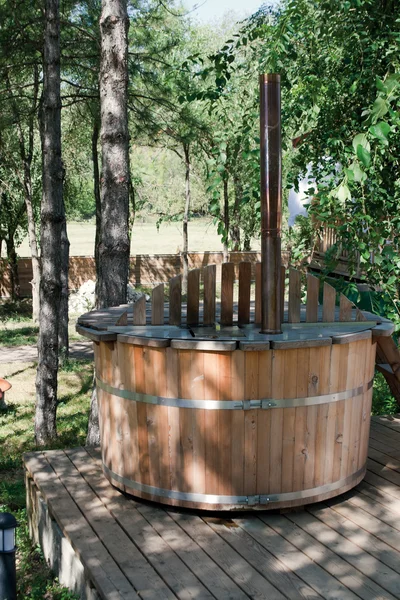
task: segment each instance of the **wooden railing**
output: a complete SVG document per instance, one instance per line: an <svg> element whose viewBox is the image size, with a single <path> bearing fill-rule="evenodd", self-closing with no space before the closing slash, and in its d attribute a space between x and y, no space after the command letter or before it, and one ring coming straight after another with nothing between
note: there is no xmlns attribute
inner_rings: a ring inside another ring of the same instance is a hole
<svg viewBox="0 0 400 600"><path fill-rule="evenodd" d="M226 327L235 323L242 325L261 322L261 263L255 264L255 282L252 281L251 262L240 262L239 267L239 278L235 281L235 267L233 262L221 264L221 277L217 281L217 272L216 265L209 265L201 269L194 269L189 272L186 299L182 293L182 275L177 275L169 281L169 300L165 303L165 287L163 283L156 286L152 291L151 308L146 319L146 301L144 295L134 304L133 317L133 325L144 325L148 322L154 325L164 324L164 315L167 310L169 325L213 325L217 322ZM322 302L320 306L320 279L311 274L306 274L305 289L305 302L302 304L302 275L298 270L282 266L281 281L288 281L287 287L283 285L281 294L282 312L285 322L292 323L306 322L310 323L359 320L359 313L343 293L339 295L337 308L337 291L324 281L322 293ZM127 320L127 313L118 319L118 324L124 324ZM255 285L254 301L251 300L253 285ZM220 293L217 300L217 287Z"/></svg>

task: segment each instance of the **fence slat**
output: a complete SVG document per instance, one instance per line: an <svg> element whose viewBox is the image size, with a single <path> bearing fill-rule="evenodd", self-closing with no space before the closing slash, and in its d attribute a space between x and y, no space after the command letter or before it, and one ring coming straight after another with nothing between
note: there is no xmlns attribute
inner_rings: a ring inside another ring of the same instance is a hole
<svg viewBox="0 0 400 600"><path fill-rule="evenodd" d="M220 323L223 325L232 325L233 321L233 292L235 275L234 270L234 263L229 262L222 264L221 275L221 314Z"/></svg>
<svg viewBox="0 0 400 600"><path fill-rule="evenodd" d="M334 322L335 320L336 289L328 283L324 282L323 293L323 316L322 318L323 322Z"/></svg>
<svg viewBox="0 0 400 600"><path fill-rule="evenodd" d="M181 313L182 291L182 277L183 276L179 275L172 278L169 283L169 325L181 325Z"/></svg>
<svg viewBox="0 0 400 600"><path fill-rule="evenodd" d="M197 325L199 322L199 309L200 287L200 269L194 269L189 271L188 275L187 296L187 325Z"/></svg>
<svg viewBox="0 0 400 600"><path fill-rule="evenodd" d="M366 321L367 319L361 310L357 308L356 311L356 321Z"/></svg>
<svg viewBox="0 0 400 600"><path fill-rule="evenodd" d="M353 303L343 294L341 294L340 297L339 321L343 322L347 322L352 320L352 313Z"/></svg>
<svg viewBox="0 0 400 600"><path fill-rule="evenodd" d="M122 313L116 321L115 324L117 326L126 326L128 323L128 312L126 311Z"/></svg>
<svg viewBox="0 0 400 600"><path fill-rule="evenodd" d="M307 289L306 312L306 322L318 322L318 307L319 285L319 279L311 274L307 274Z"/></svg>
<svg viewBox="0 0 400 600"><path fill-rule="evenodd" d="M281 307L280 305L281 315L281 323L285 322L284 321L285 305L285 285L286 273L286 269L284 265L281 265L281 270L280 274L281 280L281 288L280 301Z"/></svg>
<svg viewBox="0 0 400 600"><path fill-rule="evenodd" d="M204 285L204 308L203 321L204 325L210 325L214 324L215 320L216 308L216 265L208 265L203 269Z"/></svg>
<svg viewBox="0 0 400 600"><path fill-rule="evenodd" d="M299 323L300 321L301 290L301 274L298 270L290 268L289 271L289 295L288 318L288 323Z"/></svg>
<svg viewBox="0 0 400 600"><path fill-rule="evenodd" d="M257 262L255 270L256 275L255 288L255 323L260 324L262 319L261 312L261 288L262 284L261 277L261 262Z"/></svg>
<svg viewBox="0 0 400 600"><path fill-rule="evenodd" d="M143 294L133 305L133 325L146 325L146 299Z"/></svg>
<svg viewBox="0 0 400 600"><path fill-rule="evenodd" d="M250 301L251 279L251 262L241 262L239 265L239 292L238 315L238 324L246 324L250 322Z"/></svg>
<svg viewBox="0 0 400 600"><path fill-rule="evenodd" d="M152 289L152 315L151 319L152 325L164 325L164 284L160 284Z"/></svg>

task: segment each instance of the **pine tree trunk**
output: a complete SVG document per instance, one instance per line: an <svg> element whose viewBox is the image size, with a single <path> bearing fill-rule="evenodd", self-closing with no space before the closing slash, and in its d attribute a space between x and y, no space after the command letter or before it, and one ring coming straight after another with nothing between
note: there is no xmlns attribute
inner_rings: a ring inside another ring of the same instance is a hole
<svg viewBox="0 0 400 600"><path fill-rule="evenodd" d="M100 184L99 159L98 148L98 144L100 129L99 123L96 116L93 123L92 138L92 151L93 173L94 195L95 199L96 219L95 243L94 250L96 273L95 304L98 308L98 292L99 270L100 263L99 258L99 250L101 230L101 207Z"/></svg>
<svg viewBox="0 0 400 600"><path fill-rule="evenodd" d="M99 307L118 305L126 301L126 296L129 266L129 229L128 225L129 213L129 143L127 105L127 86L128 82L127 61L127 36L129 24L126 0L102 0L102 12L100 21L101 39L100 90L102 163L101 186L101 236L98 255L99 261L98 299Z"/></svg>
<svg viewBox="0 0 400 600"><path fill-rule="evenodd" d="M130 186L128 118L127 110L128 72L127 66L128 52L128 43L127 39L129 24L126 0L102 0L102 12L100 20L101 40L100 85L101 127L102 169L100 184L101 222L96 268L97 274L97 301L98 307L114 306L126 302L127 286L129 271L130 243L129 236L129 190ZM93 389L87 439L87 444L92 445L99 440L96 391Z"/></svg>
<svg viewBox="0 0 400 600"><path fill-rule="evenodd" d="M187 293L187 286L189 266L188 263L188 225L191 196L190 181L190 170L191 166L190 163L189 144L183 144L185 159L185 205L183 219L183 253L182 251L183 268L182 289L183 293Z"/></svg>
<svg viewBox="0 0 400 600"><path fill-rule="evenodd" d="M32 174L31 170L34 148L34 138L35 126L34 117L37 107L39 88L39 79L38 66L34 65L34 93L32 105L32 113L29 120L29 132L28 155L24 157L25 200L28 223L28 236L32 262L33 277L31 281L32 289L32 311L33 319L35 323L39 321L40 289L40 262L36 232L36 226L33 207Z"/></svg>
<svg viewBox="0 0 400 600"><path fill-rule="evenodd" d="M43 90L41 120L42 176L43 192L41 210L41 264L40 305L38 349L38 364L36 382L35 438L37 444L44 445L55 439L57 434L56 423L58 360L58 340L61 291L62 286L61 277L62 264L60 251L62 236L62 229L65 218L63 207L63 170L61 156L61 110L60 87L60 31L59 0L45 0L45 20L43 66Z"/></svg>
<svg viewBox="0 0 400 600"><path fill-rule="evenodd" d="M10 275L11 287L11 296L13 301L20 299L20 288L18 268L18 259L16 250L15 245L15 231L9 230L8 235L6 242L7 253L7 257Z"/></svg>
<svg viewBox="0 0 400 600"><path fill-rule="evenodd" d="M64 219L62 226L61 237L61 294L59 320L59 331L58 335L59 349L58 347L59 358L63 361L69 357L69 334L68 330L69 318L69 305L68 301L69 285L68 277L69 275L69 249L70 245L67 234L66 220ZM63 201L63 210L65 214L65 206Z"/></svg>

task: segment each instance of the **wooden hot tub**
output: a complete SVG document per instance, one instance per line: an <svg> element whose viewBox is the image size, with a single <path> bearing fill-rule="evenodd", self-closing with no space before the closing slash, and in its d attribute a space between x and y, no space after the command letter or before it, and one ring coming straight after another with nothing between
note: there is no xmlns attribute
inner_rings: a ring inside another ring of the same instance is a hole
<svg viewBox="0 0 400 600"><path fill-rule="evenodd" d="M247 323L238 326L134 325L111 325L126 306L112 312L95 312L81 317L78 330L95 341L95 362L104 473L114 486L137 497L177 506L207 509L260 509L295 506L330 498L355 486L365 475L375 357L376 336L391 333L391 325L372 315L365 321L284 323L282 334L270 336L259 333L259 326ZM348 316L356 316L342 301Z"/></svg>
<svg viewBox="0 0 400 600"><path fill-rule="evenodd" d="M290 268L286 312L284 307L286 271L281 265L281 219L282 211L280 105L280 78L278 74L260 75L260 167L261 265L223 263L221 269L220 300L217 304L215 264L202 268L203 298L200 303L200 269L188 273L186 305L182 305L180 275L170 280L168 310L164 305L164 286L154 288L150 318L143 298L128 313L124 307L81 316L77 330L95 341L95 361L103 467L107 478L120 489L141 498L178 506L206 509L260 509L294 506L326 499L351 489L365 474L377 335L391 335L392 325L354 309L349 300L325 283L320 291L320 280L308 274L305 306L300 306L302 275ZM237 304L233 303L236 278L239 282ZM255 280L254 304L251 300L251 284Z"/></svg>

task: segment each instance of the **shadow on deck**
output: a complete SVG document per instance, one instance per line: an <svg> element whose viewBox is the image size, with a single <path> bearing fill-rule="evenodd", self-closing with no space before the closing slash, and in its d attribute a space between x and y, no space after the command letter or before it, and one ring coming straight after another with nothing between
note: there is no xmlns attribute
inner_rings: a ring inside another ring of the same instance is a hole
<svg viewBox="0 0 400 600"><path fill-rule="evenodd" d="M275 600L294 599L400 599L400 419L374 417L371 424L368 470L364 481L352 491L327 502L310 505L303 510L279 514L271 512L252 514L229 513L214 515L184 511L179 512L156 505L127 498L109 484L103 475L98 453L84 448L31 453L25 456L28 504L31 535L42 546L45 556L62 583L77 592L82 599L204 599L238 600L249 598Z"/></svg>

